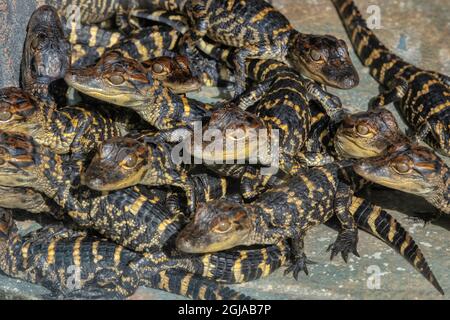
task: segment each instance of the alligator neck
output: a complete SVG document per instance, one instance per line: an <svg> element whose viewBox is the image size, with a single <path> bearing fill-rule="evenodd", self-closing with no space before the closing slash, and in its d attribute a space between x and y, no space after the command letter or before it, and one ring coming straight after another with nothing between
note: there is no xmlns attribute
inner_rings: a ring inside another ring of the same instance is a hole
<svg viewBox="0 0 450 320"><path fill-rule="evenodd" d="M55 154L47 148L41 148L41 151L35 157L36 168L38 178L35 184L34 188L43 193L50 198L54 199L58 194L65 193L67 188L68 191L72 183L71 174L71 170L64 170L72 168L71 163L62 156Z"/></svg>
<svg viewBox="0 0 450 320"><path fill-rule="evenodd" d="M273 228L271 223L268 218L268 216L265 212L263 208L255 204L247 205L246 206L247 211L251 214L251 218L252 224L251 232L246 241L245 245L264 244L275 244L282 240L281 234L277 232L275 228Z"/></svg>
<svg viewBox="0 0 450 320"><path fill-rule="evenodd" d="M148 147L149 152L148 155L148 170L144 175L142 179L142 184L152 185L167 184L173 182L175 172L178 171L175 165L171 160L171 155L170 150L159 144L157 145L150 144Z"/></svg>

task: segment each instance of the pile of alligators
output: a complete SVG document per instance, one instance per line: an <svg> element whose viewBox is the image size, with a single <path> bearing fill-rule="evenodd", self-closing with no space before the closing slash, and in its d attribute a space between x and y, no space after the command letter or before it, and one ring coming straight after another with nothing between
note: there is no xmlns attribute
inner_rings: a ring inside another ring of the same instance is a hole
<svg viewBox="0 0 450 320"><path fill-rule="evenodd" d="M0 270L7 275L46 286L54 298L127 298L141 285L197 299L251 299L225 286L264 278L280 267L298 279L311 262L305 254L305 234L315 226L334 222L340 232L328 248L331 259L341 256L346 263L351 255L358 256L358 234L360 228L394 248L443 295L442 289L417 243L395 218L379 207L356 195L369 182L423 197L437 209L427 219L450 214L450 170L435 151L450 157L450 77L437 72L421 70L388 50L368 27L352 0L332 0L359 58L384 89L365 112L349 114L336 96L326 91L326 86L348 90L358 85L359 76L350 58L346 42L331 35L304 34L294 29L286 17L265 0L150 0L146 1L98 0L50 0L30 16L22 59L20 87L0 88ZM204 86L218 86L229 97L215 103L200 102L185 95ZM44 226L23 236L16 222L20 211L26 211ZM382 106L395 102L411 130L402 134L392 113ZM220 132L220 139L195 139L197 133ZM68 14L77 9L81 15Z"/></svg>

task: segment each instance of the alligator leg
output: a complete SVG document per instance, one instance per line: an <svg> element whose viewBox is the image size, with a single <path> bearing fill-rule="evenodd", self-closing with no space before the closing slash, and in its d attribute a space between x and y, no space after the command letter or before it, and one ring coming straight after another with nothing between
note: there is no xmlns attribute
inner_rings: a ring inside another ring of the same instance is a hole
<svg viewBox="0 0 450 320"><path fill-rule="evenodd" d="M341 224L342 229L339 233L335 242L328 247L327 251L331 251L331 255L330 260L340 253L344 261L347 262L349 253L353 253L354 255L359 257L359 253L357 252L358 232L357 226L353 216L349 210L352 200L353 192L349 186L344 183L339 183L337 187L334 203L335 213Z"/></svg>
<svg viewBox="0 0 450 320"><path fill-rule="evenodd" d="M284 273L285 276L291 272L293 272L294 279L298 280L298 275L302 270L306 275L310 275L307 268L307 264L315 264L315 262L308 259L304 251L304 234L296 238L295 237L291 239L291 257L292 255L291 261Z"/></svg>
<svg viewBox="0 0 450 320"><path fill-rule="evenodd" d="M190 213L194 213L195 211L195 206L196 202L195 193L193 190L194 189L192 183L189 179L187 175L182 173L183 174L179 175L179 179L176 180L170 183L171 185L176 186L181 188L185 191L186 195L187 203Z"/></svg>
<svg viewBox="0 0 450 320"><path fill-rule="evenodd" d="M308 167L317 166L322 166L334 162L334 158L332 156L325 152L302 152L304 153L298 155L298 157L301 163L305 163Z"/></svg>
<svg viewBox="0 0 450 320"><path fill-rule="evenodd" d="M273 80L274 79L270 78L255 85L250 89L245 92L238 97L236 98L238 107L244 110L248 108L253 105L264 97L267 91L273 83Z"/></svg>
<svg viewBox="0 0 450 320"><path fill-rule="evenodd" d="M259 50L257 47L247 47L245 48L240 48L235 51L233 59L235 70L235 91L234 96L236 97L242 94L246 87L245 65L247 58L258 54Z"/></svg>
<svg viewBox="0 0 450 320"><path fill-rule="evenodd" d="M380 94L374 98L370 101L369 106L371 109L387 105L398 101L402 99L405 95L408 88L408 84L402 79L392 81L392 85L389 90Z"/></svg>
<svg viewBox="0 0 450 320"><path fill-rule="evenodd" d="M342 108L342 103L338 97L327 92L324 87L318 84L313 81L304 79L304 83L309 95L309 98L318 102L324 108L326 112L334 122L339 122L343 116L344 112Z"/></svg>

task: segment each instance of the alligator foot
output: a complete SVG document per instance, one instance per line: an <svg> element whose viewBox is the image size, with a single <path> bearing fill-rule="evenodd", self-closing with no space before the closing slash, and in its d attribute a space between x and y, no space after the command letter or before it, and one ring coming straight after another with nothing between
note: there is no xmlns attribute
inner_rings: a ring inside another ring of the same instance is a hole
<svg viewBox="0 0 450 320"><path fill-rule="evenodd" d="M306 275L310 275L307 267L308 264L317 264L317 263L308 259L304 253L302 255L293 257L292 261L290 263L284 272L285 276L292 272L295 279L296 280L298 280L298 275L302 270Z"/></svg>
<svg viewBox="0 0 450 320"><path fill-rule="evenodd" d="M331 255L330 260L331 260L340 253L344 261L347 263L349 253L353 253L355 256L359 257L359 253L357 251L357 247L358 237L357 230L344 229L346 230L341 231L338 236L335 242L328 247L327 252L331 250Z"/></svg>

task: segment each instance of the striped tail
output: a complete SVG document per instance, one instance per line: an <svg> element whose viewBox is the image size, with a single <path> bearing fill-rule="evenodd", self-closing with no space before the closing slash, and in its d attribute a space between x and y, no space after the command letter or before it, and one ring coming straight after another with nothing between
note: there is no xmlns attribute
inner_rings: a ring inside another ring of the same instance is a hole
<svg viewBox="0 0 450 320"><path fill-rule="evenodd" d="M119 32L115 32L103 29L95 25L80 25L73 21L68 21L63 17L61 17L62 23L64 27L64 32L70 43L74 45L79 44L88 46L93 47L105 47L109 48L123 40L125 36Z"/></svg>
<svg viewBox="0 0 450 320"><path fill-rule="evenodd" d="M196 300L251 300L251 298L234 290L202 277L177 269L169 269L158 273L151 277L148 282L143 285L162 290L167 292L184 296Z"/></svg>
<svg viewBox="0 0 450 320"><path fill-rule="evenodd" d="M444 292L430 268L422 252L410 234L402 227L398 221L380 207L372 205L366 200L357 197L353 197L350 209L351 214L353 215L358 227L379 238L388 244L399 253L419 272L444 296Z"/></svg>
<svg viewBox="0 0 450 320"><path fill-rule="evenodd" d="M198 256L190 259L191 265L189 269L196 274L200 274L205 278L214 280L221 283L234 284L247 282L266 277L285 264L290 256L290 248L287 243L283 241L277 244L258 249L238 250L231 250Z"/></svg>
<svg viewBox="0 0 450 320"><path fill-rule="evenodd" d="M395 77L395 76L401 69L410 65L399 57L392 53L388 48L384 46L369 27L355 4L353 0L331 0L336 8L346 29L355 51L363 64L369 68L372 76L381 84L387 86Z"/></svg>

